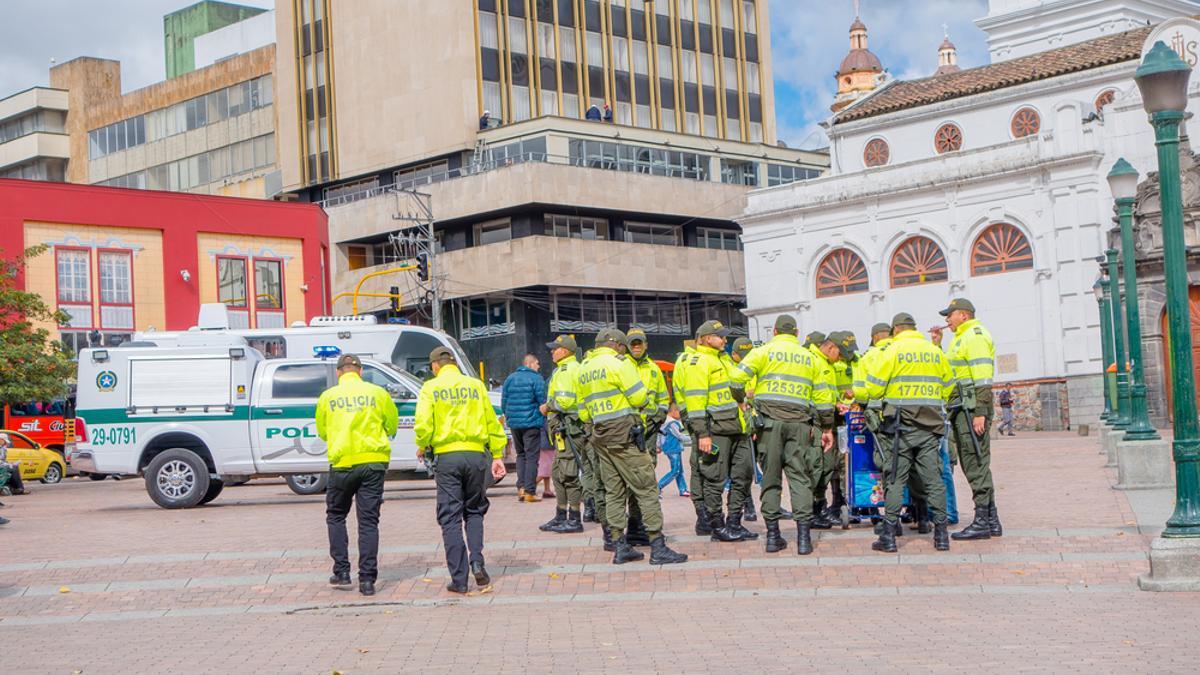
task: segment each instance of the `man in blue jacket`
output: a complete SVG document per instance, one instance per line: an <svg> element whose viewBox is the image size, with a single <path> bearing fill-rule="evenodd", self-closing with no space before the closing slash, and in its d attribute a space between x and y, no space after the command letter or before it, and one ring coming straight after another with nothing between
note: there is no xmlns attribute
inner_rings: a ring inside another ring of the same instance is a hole
<svg viewBox="0 0 1200 675"><path fill-rule="evenodd" d="M539 408L547 401L545 382L538 371L540 366L538 358L530 352L524 356L523 365L507 377L503 384L501 406L505 421L512 433L514 449L516 453L518 501L535 502L542 500L536 494L536 486L541 432L546 420Z"/></svg>

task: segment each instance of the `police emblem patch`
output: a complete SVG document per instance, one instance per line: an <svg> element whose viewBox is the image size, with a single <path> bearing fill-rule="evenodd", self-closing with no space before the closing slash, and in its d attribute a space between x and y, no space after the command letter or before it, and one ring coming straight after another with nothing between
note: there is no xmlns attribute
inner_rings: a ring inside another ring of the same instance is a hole
<svg viewBox="0 0 1200 675"><path fill-rule="evenodd" d="M110 392L116 389L117 383L117 375L112 371L101 371L96 378L96 387L101 392Z"/></svg>

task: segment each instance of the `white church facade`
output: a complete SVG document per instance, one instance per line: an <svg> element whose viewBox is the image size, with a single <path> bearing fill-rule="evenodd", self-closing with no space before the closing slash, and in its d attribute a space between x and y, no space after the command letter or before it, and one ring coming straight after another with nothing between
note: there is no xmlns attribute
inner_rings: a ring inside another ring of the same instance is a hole
<svg viewBox="0 0 1200 675"><path fill-rule="evenodd" d="M1100 411L1101 353L1098 308L1093 289L1099 269L1096 260L1109 245L1108 232L1114 225L1112 201L1105 176L1117 158L1124 157L1144 174L1155 169L1153 137L1132 78L1144 50L1157 39L1200 38L1199 23L1166 18L1197 8L1193 3L1170 0L1093 0L1067 1L999 0L978 24L988 32L993 64L967 70L958 69L949 39L941 46L937 74L915 81L886 81L847 105L842 95L836 113L824 123L830 140L831 170L820 179L752 192L742 223L746 262L749 328L752 339L768 339L775 315L792 313L803 331L854 330L864 348L870 326L903 311L913 313L923 329L943 323L937 312L953 297L971 298L996 341L998 382L1016 385L1026 428L1058 429L1093 420ZM1200 110L1200 82L1193 81L1193 110ZM1036 34L1038 11L1048 13L1043 34Z"/></svg>

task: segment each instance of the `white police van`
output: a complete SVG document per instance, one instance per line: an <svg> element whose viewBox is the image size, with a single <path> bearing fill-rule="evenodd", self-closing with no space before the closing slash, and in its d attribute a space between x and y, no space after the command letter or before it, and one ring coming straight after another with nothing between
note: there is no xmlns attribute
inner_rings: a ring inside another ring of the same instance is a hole
<svg viewBox="0 0 1200 675"><path fill-rule="evenodd" d="M78 361L77 416L86 432L72 455L76 469L93 474L144 475L148 494L163 508L189 508L214 500L227 482L243 481L251 477L284 476L295 493L310 494L323 491L328 464L324 445L315 432L315 407L320 394L335 383L336 348L318 349L317 357L267 359L244 338L222 333L195 332L178 336L173 346L130 346L81 350ZM413 421L421 380L384 362L363 357L363 379L390 390L400 413L399 429L392 442L391 470L411 471L423 468L416 456Z"/></svg>

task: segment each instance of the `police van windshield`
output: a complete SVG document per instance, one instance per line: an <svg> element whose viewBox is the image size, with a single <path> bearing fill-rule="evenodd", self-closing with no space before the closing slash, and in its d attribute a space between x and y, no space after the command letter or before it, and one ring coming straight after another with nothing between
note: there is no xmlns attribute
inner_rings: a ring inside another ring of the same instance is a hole
<svg viewBox="0 0 1200 675"><path fill-rule="evenodd" d="M393 365L412 374L421 380L429 380L433 375L430 367L429 356L433 349L448 343L455 354L462 371L469 376L477 376L459 344L451 337L444 335L440 338L436 335L418 331L403 331L398 338L391 359Z"/></svg>

